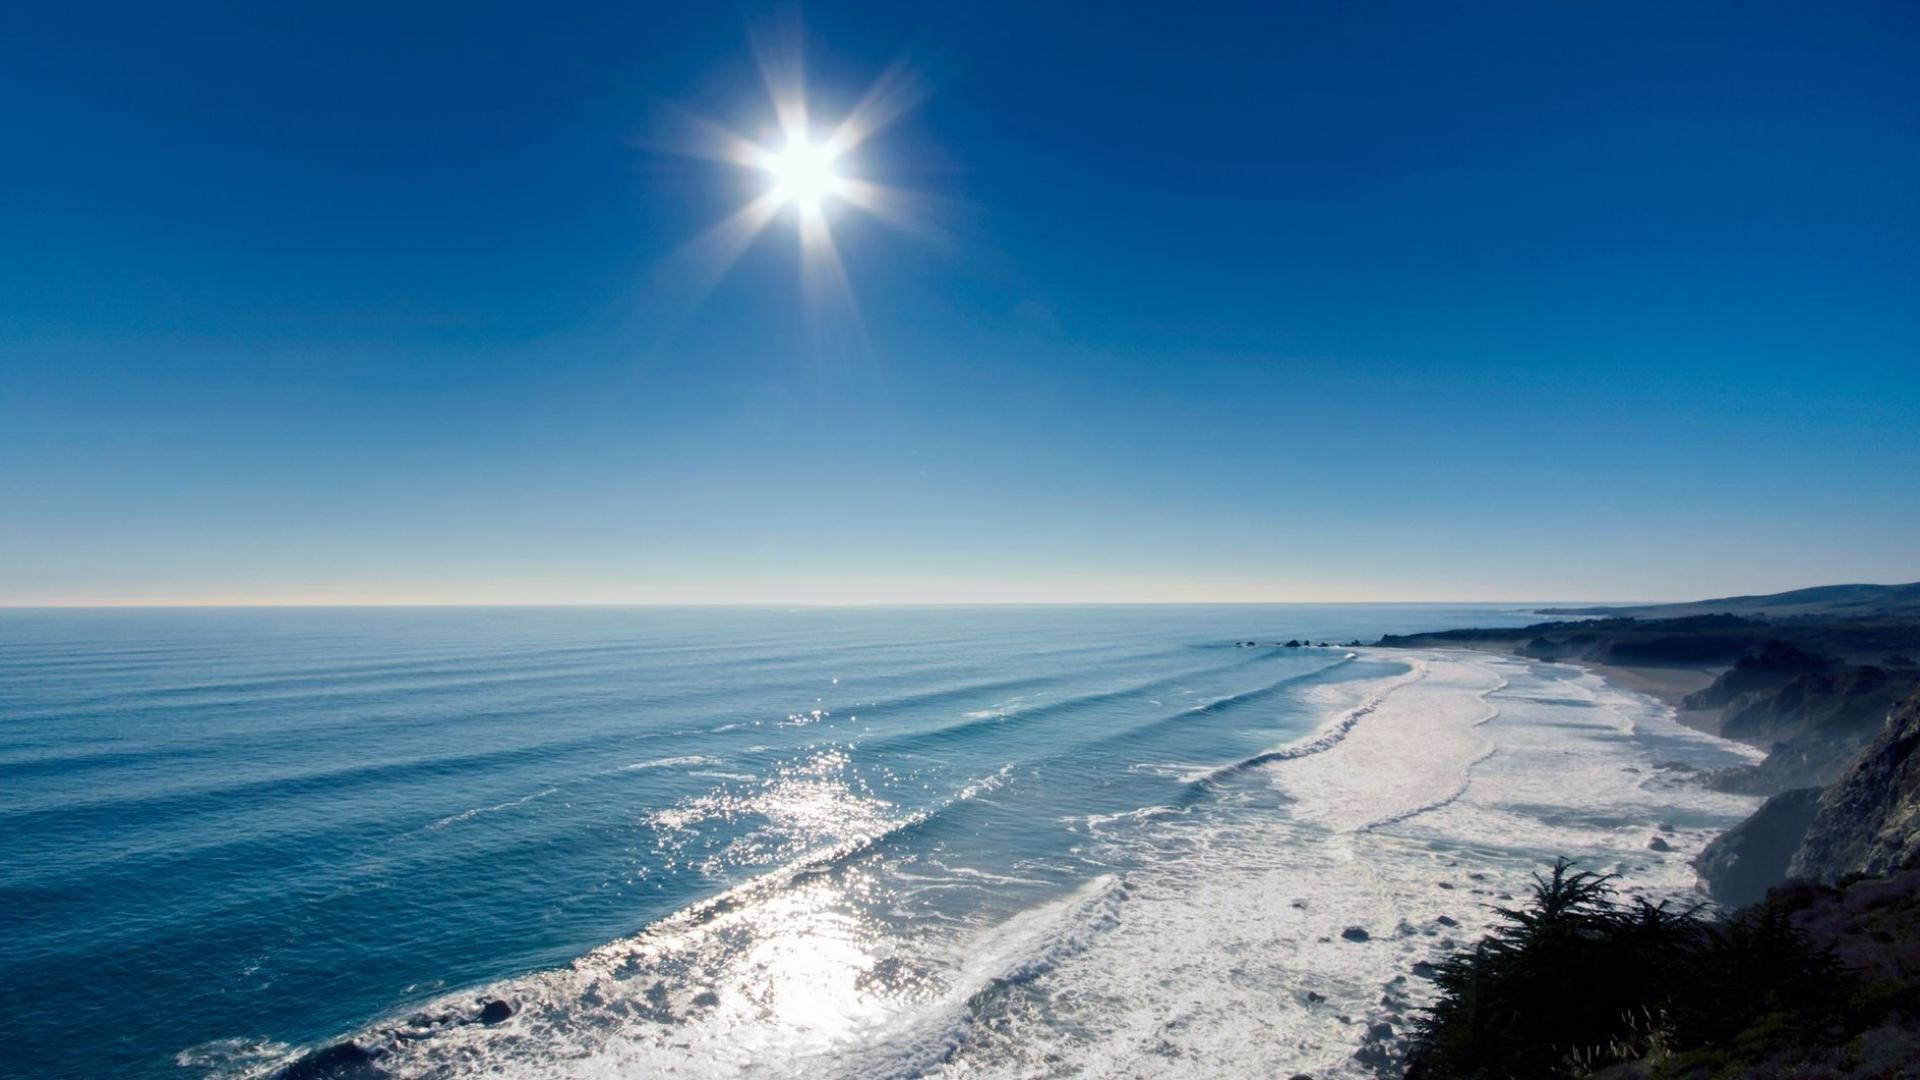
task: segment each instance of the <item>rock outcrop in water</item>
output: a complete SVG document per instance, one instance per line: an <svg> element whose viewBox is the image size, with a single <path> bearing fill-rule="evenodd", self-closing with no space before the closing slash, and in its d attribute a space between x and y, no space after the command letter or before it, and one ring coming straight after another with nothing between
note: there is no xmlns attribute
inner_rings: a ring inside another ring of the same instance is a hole
<svg viewBox="0 0 1920 1080"><path fill-rule="evenodd" d="M1914 694L1889 719L1880 735L1863 751L1846 774L1821 799L1805 840L1787 868L1788 875L1818 882L1834 882L1853 874L1885 875L1920 862L1920 730L1920 693Z"/></svg>
<svg viewBox="0 0 1920 1080"><path fill-rule="evenodd" d="M375 1064L377 1055L355 1042L345 1041L314 1051L274 1074L274 1080L391 1080L391 1074Z"/></svg>

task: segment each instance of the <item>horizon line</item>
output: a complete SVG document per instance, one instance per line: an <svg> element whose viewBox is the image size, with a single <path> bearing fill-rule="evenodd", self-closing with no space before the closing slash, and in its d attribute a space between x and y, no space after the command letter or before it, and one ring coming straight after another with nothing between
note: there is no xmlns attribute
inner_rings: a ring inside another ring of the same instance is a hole
<svg viewBox="0 0 1920 1080"><path fill-rule="evenodd" d="M1451 598L1447 599L1305 600L1006 600L704 601L314 601L258 602L182 601L0 603L0 611L109 610L249 610L390 608L395 609L559 608L588 609L890 608L1133 607L1264 606L1385 606L1498 605L1522 607L1535 605L1628 606L1693 602L1668 600L1604 600Z"/></svg>

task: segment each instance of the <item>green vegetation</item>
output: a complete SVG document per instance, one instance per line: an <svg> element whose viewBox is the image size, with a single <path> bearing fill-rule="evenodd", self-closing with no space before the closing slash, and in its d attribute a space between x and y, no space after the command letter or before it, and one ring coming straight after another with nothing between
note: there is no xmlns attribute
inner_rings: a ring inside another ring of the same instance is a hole
<svg viewBox="0 0 1920 1080"><path fill-rule="evenodd" d="M1849 964L1845 954L1862 942L1893 956L1900 936L1910 949L1920 910L1920 875L1850 897L1847 890L1796 886L1728 918L1617 897L1609 877L1581 871L1564 859L1537 880L1529 905L1499 910L1503 924L1476 945L1437 966L1438 1000L1419 1025L1411 1051L1410 1080L1499 1080L1553 1077L1905 1076L1902 1066L1920 1047L1920 982L1906 965Z"/></svg>

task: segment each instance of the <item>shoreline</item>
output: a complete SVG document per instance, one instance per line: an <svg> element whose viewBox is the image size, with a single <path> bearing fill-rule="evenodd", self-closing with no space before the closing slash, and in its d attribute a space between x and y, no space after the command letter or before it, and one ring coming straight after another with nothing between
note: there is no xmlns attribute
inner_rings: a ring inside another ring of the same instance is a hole
<svg viewBox="0 0 1920 1080"><path fill-rule="evenodd" d="M1687 696L1709 686L1731 666L1724 664L1624 665L1572 658L1547 660L1527 656L1515 651L1513 639L1487 638L1483 639L1458 639L1443 645L1422 647L1484 654L1539 663L1565 664L1589 671L1622 688L1646 695L1670 707L1677 722L1696 731L1741 742L1747 741L1723 735L1717 710L1687 709L1683 703Z"/></svg>
<svg viewBox="0 0 1920 1080"><path fill-rule="evenodd" d="M1321 726L1286 745L1307 752L1229 771L1241 795L1166 814L1135 812L1088 836L1125 870L974 929L951 943L956 954L980 958L942 975L944 991L930 1000L874 998L874 1027L851 1045L840 1032L742 1030L741 1002L756 1000L765 976L729 952L691 982L652 976L682 956L702 956L726 934L754 930L775 947L795 933L790 911L769 922L763 908L792 899L777 890L665 933L658 923L596 947L570 963L457 989L374 1022L280 1064L288 1069L342 1055L394 1074L446 1075L463 1060L538 1067L537 1046L570 1042L603 1066L726 1076L733 1060L719 1050L744 1036L776 1040L816 1064L838 1054L915 1072L933 1046L955 1063L926 1067L926 1075L1013 1076L1036 1049L1098 1061L1132 1060L1144 1032L1223 1072L1355 1077L1392 1074L1404 1062L1417 1013L1432 1000L1435 965L1494 927L1494 907L1523 897L1552 852L1569 850L1650 895L1689 896L1697 886L1688 858L1705 841L1699 817L1725 816L1725 807L1644 779L1658 770L1629 721L1665 706L1616 683L1581 709L1566 701L1592 680L1569 666L1486 650L1365 648L1362 654L1419 661L1415 671L1360 679L1335 699L1361 722ZM1004 1041L968 1002L1003 984L987 998L996 1010L1065 1007L1075 1023ZM629 1026L599 1006L600 999L649 999L659 985L672 1022ZM1183 962L1145 985L1136 978L1172 947ZM1094 991L1115 1004L1082 1016L1069 1007ZM474 1009L497 1002L507 1019L491 1023ZM1570 727L1587 734L1569 750L1562 742ZM1165 1027L1170 1004L1178 1004L1179 1025Z"/></svg>

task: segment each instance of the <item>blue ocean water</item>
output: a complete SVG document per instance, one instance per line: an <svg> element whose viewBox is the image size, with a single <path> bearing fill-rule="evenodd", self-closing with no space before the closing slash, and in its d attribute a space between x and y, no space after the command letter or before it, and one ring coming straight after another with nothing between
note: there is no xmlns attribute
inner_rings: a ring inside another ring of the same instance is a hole
<svg viewBox="0 0 1920 1080"><path fill-rule="evenodd" d="M1205 778L1323 729L1411 668L1393 653L1275 646L1290 637L1332 642L1424 629L1531 622L1514 606L1277 606L882 609L345 609L0 611L0 945L0 1040L9 1076L258 1076L303 1050L357 1034L407 1048L469 1025L453 1003L514 995L521 1052L587 1062L584 1013L670 1025L697 1010L740 1010L721 1028L730 1051L780 1053L785 1037L860 1022L869 1000L824 979L844 949L857 953L860 984L885 983L891 1001L937 1002L964 969L1053 906L1115 904L1131 856L1093 840L1097 825L1238 796ZM441 1057L387 1062L399 1076L482 1072L486 1053L449 1036ZM613 1000L607 973L646 969L644 992ZM992 1009L970 990L968 1023L992 1026ZM1017 981L1031 961L1014 958L987 982ZM1285 797L1261 795L1259 813L1286 813ZM868 1073L912 1072L894 1055ZM804 932L770 934L775 918Z"/></svg>

